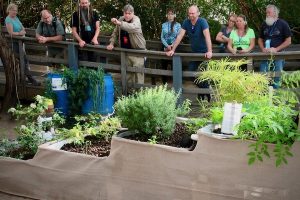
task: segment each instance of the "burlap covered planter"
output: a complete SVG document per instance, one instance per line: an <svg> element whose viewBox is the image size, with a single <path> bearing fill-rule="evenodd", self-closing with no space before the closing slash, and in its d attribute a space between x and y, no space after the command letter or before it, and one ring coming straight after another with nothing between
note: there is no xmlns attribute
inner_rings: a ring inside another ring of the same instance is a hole
<svg viewBox="0 0 300 200"><path fill-rule="evenodd" d="M252 166L248 166L247 161L248 146L251 142L245 141L214 138L198 132L198 142L194 151L161 145L153 145L117 137L113 137L110 156L101 158L50 149L42 145L33 160L24 161L1 157L0 162L0 191L11 194L40 199L74 199L145 200L167 200L171 199L182 200L189 200L210 199L214 200L225 199L262 199L266 200L287 199L300 199L300 172L300 146L298 141L294 146L292 150L294 157L288 159L289 164L276 168L273 160L266 160L262 163L256 163Z"/></svg>

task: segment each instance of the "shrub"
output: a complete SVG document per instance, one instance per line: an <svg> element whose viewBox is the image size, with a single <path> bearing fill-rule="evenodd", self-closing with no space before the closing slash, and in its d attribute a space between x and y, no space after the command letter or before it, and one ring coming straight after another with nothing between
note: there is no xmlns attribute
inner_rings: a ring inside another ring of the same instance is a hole
<svg viewBox="0 0 300 200"><path fill-rule="evenodd" d="M124 126L130 130L134 130L139 134L144 134L150 137L153 135L157 135L159 137L166 137L172 134L176 123L175 120L176 116L180 113L183 114L189 112L188 106L190 102L187 100L178 108L176 107L176 103L178 99L179 95L174 92L174 90L167 90L167 85L163 86L158 86L154 88L143 89L140 91L132 95L127 97L123 97L116 102L115 106L115 110L116 114L121 120Z"/></svg>
<svg viewBox="0 0 300 200"><path fill-rule="evenodd" d="M209 81L214 89L215 99L223 106L223 102L231 102L235 101L241 103L250 102L259 98L267 93L269 80L266 76L261 74L247 71L242 71L239 67L247 62L244 60L231 61L230 59L223 59L221 60L212 60L208 62L207 66L199 75L197 79L198 82L205 81Z"/></svg>
<svg viewBox="0 0 300 200"><path fill-rule="evenodd" d="M23 159L27 159L35 155L39 145L47 141L47 139L43 137L42 133L49 130L53 129L62 125L66 121L58 113L54 112L52 113L51 120L43 121L39 120L41 116L46 116L46 111L48 108L48 99L42 96L38 95L35 98L35 102L30 104L29 106L17 105L17 108L11 108L7 111L20 123L23 123L16 126L17 137L16 141L12 141L4 140L0 144L0 150L2 146L2 151L0 155L3 155ZM8 145L9 143L14 145Z"/></svg>
<svg viewBox="0 0 300 200"><path fill-rule="evenodd" d="M266 97L265 101L258 101L247 105L247 114L243 118L238 126L238 133L237 137L243 139L249 139L257 141L249 146L250 150L248 154L249 158L248 163L251 164L257 160L262 161L264 157L268 157L275 156L276 160L276 167L283 163L287 164L286 156L292 156L290 149L293 144L296 140L300 141L300 134L297 130L297 124L293 121L300 112L293 110L291 104L286 104L286 102L278 102L275 104L270 104ZM269 151L268 146L264 143L272 143L276 145L272 153Z"/></svg>

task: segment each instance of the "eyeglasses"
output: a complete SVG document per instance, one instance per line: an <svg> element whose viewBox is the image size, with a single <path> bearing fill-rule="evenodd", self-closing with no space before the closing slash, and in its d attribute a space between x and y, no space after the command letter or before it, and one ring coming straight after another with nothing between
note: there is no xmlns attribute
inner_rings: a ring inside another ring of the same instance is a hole
<svg viewBox="0 0 300 200"><path fill-rule="evenodd" d="M194 35L195 31L195 25L192 25L191 30L191 31Z"/></svg>

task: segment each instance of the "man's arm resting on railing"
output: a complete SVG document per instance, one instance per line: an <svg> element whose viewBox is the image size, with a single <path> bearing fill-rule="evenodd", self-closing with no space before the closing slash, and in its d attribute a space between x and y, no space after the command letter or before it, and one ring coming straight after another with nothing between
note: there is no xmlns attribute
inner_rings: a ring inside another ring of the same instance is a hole
<svg viewBox="0 0 300 200"><path fill-rule="evenodd" d="M78 42L80 47L83 47L85 45L85 41L83 40L82 40L77 31L77 28L76 27L72 27L72 33L75 38Z"/></svg>
<svg viewBox="0 0 300 200"><path fill-rule="evenodd" d="M172 45L172 49L170 51L166 52L167 57L168 56L172 56L174 54L177 47L181 41L184 36L186 32L186 30L182 29L181 29L179 34L176 39Z"/></svg>
<svg viewBox="0 0 300 200"><path fill-rule="evenodd" d="M291 43L291 37L287 37L289 38L286 38L284 42L282 44L275 48L275 52L278 52L288 47Z"/></svg>
<svg viewBox="0 0 300 200"><path fill-rule="evenodd" d="M203 29L203 33L205 38L207 48L207 52L205 53L205 57L209 59L212 57L212 44L210 34L210 32L208 28L204 30Z"/></svg>

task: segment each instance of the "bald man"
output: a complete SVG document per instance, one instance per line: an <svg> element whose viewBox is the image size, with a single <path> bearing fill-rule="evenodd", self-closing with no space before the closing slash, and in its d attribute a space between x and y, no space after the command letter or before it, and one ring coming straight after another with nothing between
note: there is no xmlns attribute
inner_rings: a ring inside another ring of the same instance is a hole
<svg viewBox="0 0 300 200"><path fill-rule="evenodd" d="M169 56L172 56L180 42L186 33L189 37L190 42L192 50L192 52L197 53L204 53L206 58L210 59L212 56L212 46L209 28L207 21L203 18L200 18L200 12L198 7L194 5L188 8L188 19L184 20L183 25L182 23L182 28L173 45L171 50L165 53ZM192 65L189 68L190 71L194 71L196 70L198 66Z"/></svg>
<svg viewBox="0 0 300 200"><path fill-rule="evenodd" d="M168 56L172 56L180 42L186 33L188 36L190 41L191 47L193 53L204 53L205 57L209 59L212 57L212 45L209 28L207 21L203 18L199 18L200 14L199 8L195 5L188 8L188 19L184 20L181 30L175 41L172 46L172 49L166 53ZM199 61L193 61L189 63L188 70L191 71L196 71L201 62ZM196 85L201 88L208 88L209 86L208 82L202 82ZM208 101L210 101L210 94L201 94L197 97L203 99L207 96Z"/></svg>

